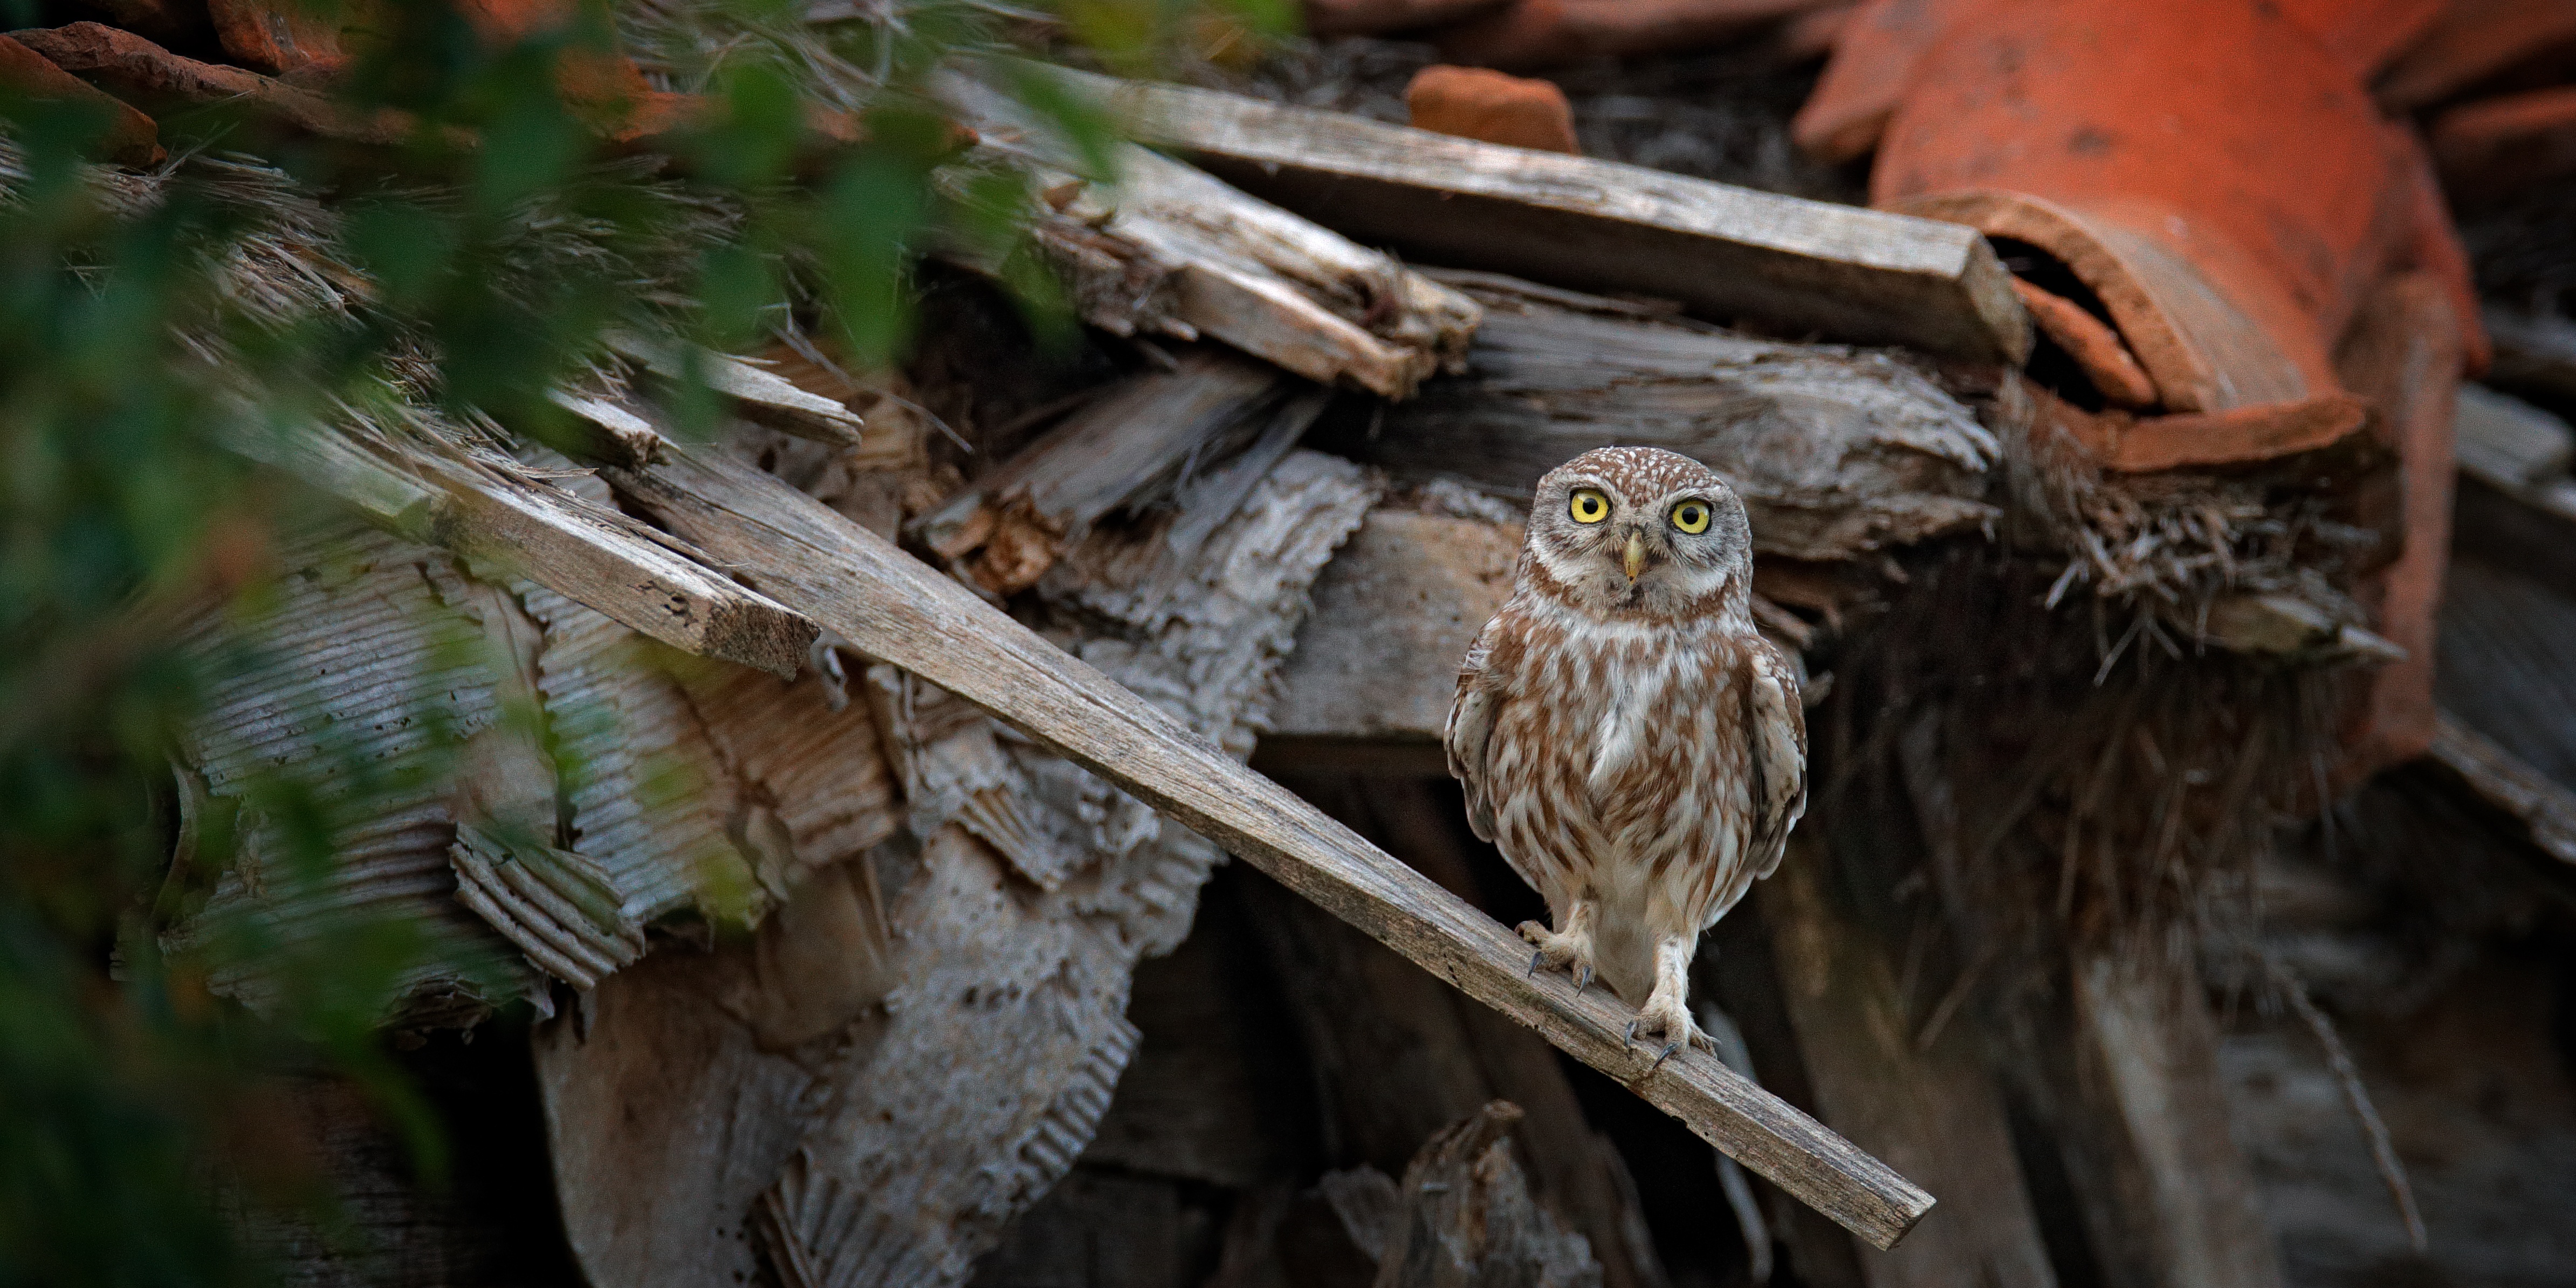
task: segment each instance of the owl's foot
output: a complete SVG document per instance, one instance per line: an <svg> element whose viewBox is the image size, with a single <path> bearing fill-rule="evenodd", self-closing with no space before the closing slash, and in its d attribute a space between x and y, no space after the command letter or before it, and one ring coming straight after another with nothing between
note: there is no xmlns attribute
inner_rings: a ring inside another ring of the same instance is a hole
<svg viewBox="0 0 2576 1288"><path fill-rule="evenodd" d="M1551 971L1565 971L1570 975L1579 996L1597 976L1592 962L1592 946L1589 934L1571 931L1564 933L1551 932L1538 921L1525 921L1517 929L1522 938L1536 947L1527 973L1533 975L1543 967Z"/></svg>
<svg viewBox="0 0 2576 1288"><path fill-rule="evenodd" d="M1659 1045L1659 1052L1650 1072L1686 1044L1710 1052L1716 1049L1715 1041L1692 1020L1680 997L1659 991L1651 996L1627 1029L1627 1039L1633 1043L1642 1036L1651 1044Z"/></svg>

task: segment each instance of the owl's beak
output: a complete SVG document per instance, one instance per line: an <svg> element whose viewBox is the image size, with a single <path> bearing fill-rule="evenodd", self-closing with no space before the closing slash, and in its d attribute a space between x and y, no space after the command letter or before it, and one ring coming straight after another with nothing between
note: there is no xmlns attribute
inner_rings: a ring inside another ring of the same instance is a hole
<svg viewBox="0 0 2576 1288"><path fill-rule="evenodd" d="M1624 550L1624 570L1628 579L1633 582L1638 578L1646 565L1647 555L1646 547L1642 532L1631 529Z"/></svg>

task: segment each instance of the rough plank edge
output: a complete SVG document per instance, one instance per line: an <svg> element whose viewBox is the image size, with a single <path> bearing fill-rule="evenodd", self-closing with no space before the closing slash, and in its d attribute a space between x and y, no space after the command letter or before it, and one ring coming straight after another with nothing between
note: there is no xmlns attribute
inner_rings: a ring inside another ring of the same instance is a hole
<svg viewBox="0 0 2576 1288"><path fill-rule="evenodd" d="M2464 725L2446 711L2437 716L2436 733L2427 759L2456 778L2479 800L2524 828L2533 847L2559 863L2576 868L2576 796L2487 738Z"/></svg>
<svg viewBox="0 0 2576 1288"><path fill-rule="evenodd" d="M1402 186L1452 186L1463 193L1614 223L1653 227L1732 244L1747 251L1836 264L1865 272L1949 282L1960 292L1961 316L1952 319L1975 337L1963 343L1932 323L1896 329L1920 332L1906 343L1970 360L2020 363L2032 350L2032 326L2011 285L2012 276L1979 232L1965 225L1769 193L1616 162L1490 144L1313 108L1296 107L1213 90L1126 80L1066 69L1054 69L1075 88L1106 103L1143 143L1187 153L1219 155L1261 167L1299 167L1308 160L1262 142L1265 136L1310 135L1325 127L1369 140L1384 152L1408 158L1401 166L1356 157L1339 174ZM1662 217L1651 221L1604 214L1582 195L1608 186L1652 198ZM1759 230L1782 222L1807 227L1827 251L1760 236ZM1523 187L1493 178L1506 169L1534 181Z"/></svg>
<svg viewBox="0 0 2576 1288"><path fill-rule="evenodd" d="M651 542L618 530L581 511L576 502L535 484L519 487L455 466L413 459L400 470L327 428L318 427L291 440L235 438L229 444L241 455L291 474L352 504L364 517L389 532L469 558L495 562L654 639L686 652L751 666L791 679L797 674L821 629L801 615Z"/></svg>

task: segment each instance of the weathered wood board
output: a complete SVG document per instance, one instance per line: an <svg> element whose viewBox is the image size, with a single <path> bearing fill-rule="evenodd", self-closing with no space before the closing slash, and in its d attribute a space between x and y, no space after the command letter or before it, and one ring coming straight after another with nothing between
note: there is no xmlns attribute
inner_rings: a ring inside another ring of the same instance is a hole
<svg viewBox="0 0 2576 1288"><path fill-rule="evenodd" d="M1850 342L1901 344L1972 361L2018 361L2030 351L2031 329L2005 269L1979 233L1963 226L1769 194L1623 164L1483 143L1326 111L1285 106L1221 92L1063 72L1073 84L1108 101L1145 143L1178 153L1234 184L1355 239L1398 247L1417 260L1515 273L1551 284L1603 292L1632 291L1678 300L1713 317Z"/></svg>
<svg viewBox="0 0 2576 1288"><path fill-rule="evenodd" d="M1508 596L1521 541L1518 529L1470 519L1387 508L1374 511L1319 579L1312 593L1316 606L1282 675L1284 696L1274 709L1267 742L1283 739L1406 741L1431 746L1439 740L1455 689L1457 667L1477 633Z"/></svg>
<svg viewBox="0 0 2576 1288"><path fill-rule="evenodd" d="M1800 833L1778 873L1754 890L1790 1021L1820 1115L1859 1141L1934 1183L1955 1201L1937 1209L1905 1244L1882 1255L1861 1252L1858 1265L1869 1288L1936 1288L1964 1280L1997 1288L2055 1288L2056 1284L2014 1153L1997 1087L1979 1063L1968 1021L1947 1024L1923 1043L1932 1019L1911 1017L1884 940L1834 900L1830 851L1810 833Z"/></svg>

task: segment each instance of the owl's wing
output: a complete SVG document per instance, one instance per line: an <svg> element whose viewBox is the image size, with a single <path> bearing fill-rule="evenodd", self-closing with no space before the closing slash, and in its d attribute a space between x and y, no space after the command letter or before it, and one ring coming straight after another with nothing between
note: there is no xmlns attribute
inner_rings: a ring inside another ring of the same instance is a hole
<svg viewBox="0 0 2576 1288"><path fill-rule="evenodd" d="M1752 771L1753 826L1750 853L1756 878L1769 876L1781 860L1789 833L1804 812L1807 800L1807 735L1799 689L1792 664L1766 640L1758 640L1752 650L1745 706L1746 739Z"/></svg>
<svg viewBox="0 0 2576 1288"><path fill-rule="evenodd" d="M1486 624L1460 663L1456 692L1443 734L1449 772L1463 784L1470 826L1478 839L1491 842L1495 835L1494 808L1487 791L1487 754L1500 698L1499 686L1487 672L1496 639L1506 627L1501 614Z"/></svg>

